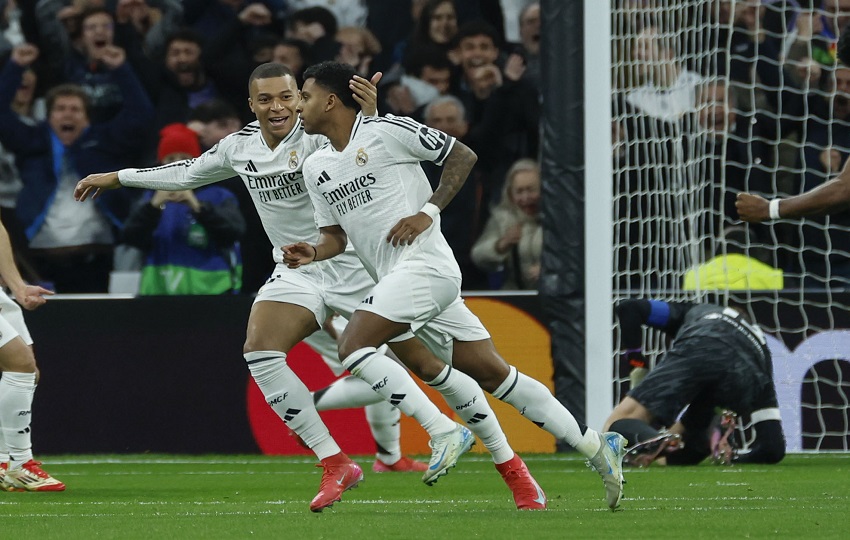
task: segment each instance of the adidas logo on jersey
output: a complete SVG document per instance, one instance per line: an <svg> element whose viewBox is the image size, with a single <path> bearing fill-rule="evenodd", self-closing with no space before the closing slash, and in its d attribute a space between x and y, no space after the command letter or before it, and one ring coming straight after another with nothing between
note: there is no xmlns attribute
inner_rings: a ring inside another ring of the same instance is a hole
<svg viewBox="0 0 850 540"><path fill-rule="evenodd" d="M373 296L370 296L363 300L361 303L373 305Z"/></svg>
<svg viewBox="0 0 850 540"><path fill-rule="evenodd" d="M258 172L258 170L254 164L252 160L249 160L245 168L246 172L254 172L254 173Z"/></svg>
<svg viewBox="0 0 850 540"><path fill-rule="evenodd" d="M330 180L330 178L327 172L326 171L322 171L322 172L318 178L317 183L317 185L320 185Z"/></svg>

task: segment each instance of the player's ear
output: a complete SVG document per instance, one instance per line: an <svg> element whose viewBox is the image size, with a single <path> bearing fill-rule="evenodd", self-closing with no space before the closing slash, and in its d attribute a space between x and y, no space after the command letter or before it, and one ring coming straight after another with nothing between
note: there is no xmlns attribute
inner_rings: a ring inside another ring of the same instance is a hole
<svg viewBox="0 0 850 540"><path fill-rule="evenodd" d="M334 94L328 94L328 96L326 104L325 112L328 112L335 107L338 101L338 96Z"/></svg>

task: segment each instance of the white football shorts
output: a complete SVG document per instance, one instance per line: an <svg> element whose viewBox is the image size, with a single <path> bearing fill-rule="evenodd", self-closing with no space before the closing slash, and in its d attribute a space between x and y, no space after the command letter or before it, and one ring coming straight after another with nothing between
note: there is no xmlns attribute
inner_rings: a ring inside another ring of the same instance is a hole
<svg viewBox="0 0 850 540"><path fill-rule="evenodd" d="M24 320L22 308L7 294L0 289L0 348L19 335L28 346L32 345L33 341Z"/></svg>
<svg viewBox="0 0 850 540"><path fill-rule="evenodd" d="M335 313L347 320L375 286L375 282L365 269L357 256L352 252L346 252L331 259L310 264L295 270L287 268L282 262L277 265L269 280L259 290L254 302L269 301L289 303L301 306L313 312L320 327L329 316ZM408 332L391 341L405 341L414 335ZM327 339L333 338L326 336L324 349L328 349Z"/></svg>
<svg viewBox="0 0 850 540"><path fill-rule="evenodd" d="M415 331L415 335L439 358L449 365L452 365L453 345L454 341L469 342L490 339L491 336L480 320L466 305L463 299L458 297L449 307Z"/></svg>

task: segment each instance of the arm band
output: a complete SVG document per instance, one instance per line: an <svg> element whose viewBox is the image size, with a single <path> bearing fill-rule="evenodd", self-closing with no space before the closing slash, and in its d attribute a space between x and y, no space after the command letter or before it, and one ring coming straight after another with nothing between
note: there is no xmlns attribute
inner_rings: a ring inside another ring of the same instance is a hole
<svg viewBox="0 0 850 540"><path fill-rule="evenodd" d="M779 204L781 199L774 199L769 202L769 216L771 220L775 220L780 219Z"/></svg>
<svg viewBox="0 0 850 540"><path fill-rule="evenodd" d="M440 212L440 208L436 205L432 203L428 202L421 208L420 212L424 213L429 216L434 221L436 217Z"/></svg>

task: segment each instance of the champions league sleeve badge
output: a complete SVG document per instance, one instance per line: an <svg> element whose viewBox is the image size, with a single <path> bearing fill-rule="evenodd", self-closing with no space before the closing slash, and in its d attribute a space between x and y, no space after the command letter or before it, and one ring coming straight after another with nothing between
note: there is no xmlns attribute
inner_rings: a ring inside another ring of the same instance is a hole
<svg viewBox="0 0 850 540"><path fill-rule="evenodd" d="M295 152L294 150L290 152L289 160L288 162L289 168L294 169L298 166L299 160L296 151Z"/></svg>
<svg viewBox="0 0 850 540"><path fill-rule="evenodd" d="M355 161L358 166L365 166L368 161L368 155L361 146L358 150L356 154Z"/></svg>

